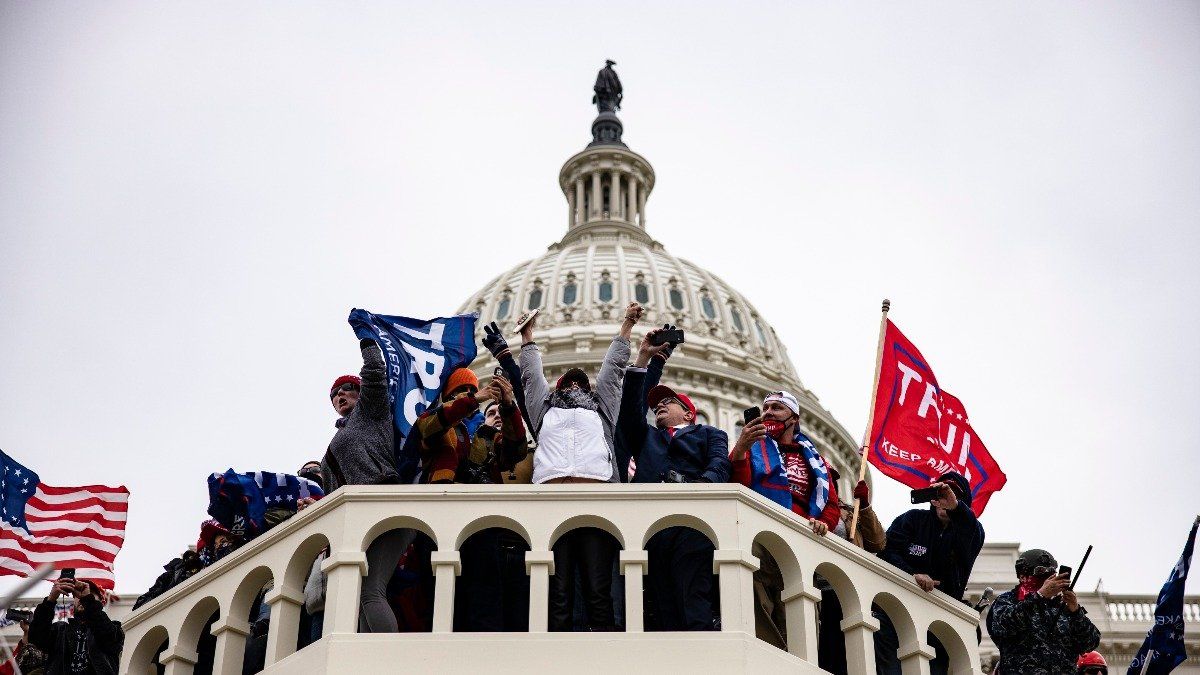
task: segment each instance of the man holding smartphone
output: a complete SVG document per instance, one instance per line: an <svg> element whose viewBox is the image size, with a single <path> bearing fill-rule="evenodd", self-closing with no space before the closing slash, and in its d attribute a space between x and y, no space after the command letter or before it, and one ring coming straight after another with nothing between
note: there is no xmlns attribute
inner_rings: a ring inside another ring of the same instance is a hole
<svg viewBox="0 0 1200 675"><path fill-rule="evenodd" d="M62 577L57 580L46 598L35 608L29 631L29 641L46 655L45 673L90 673L96 675L116 675L124 639L124 635L119 623L112 621L106 614L99 598L100 589L88 581L74 579L73 577ZM74 596L73 616L66 622L54 622L55 607L61 595Z"/></svg>
<svg viewBox="0 0 1200 675"><path fill-rule="evenodd" d="M641 340L634 365L626 369L618 423L617 446L624 449L619 459L627 464L630 456L636 461L636 469L631 483L722 483L729 479L728 434L712 426L696 423L697 409L688 396L658 383L666 360L676 342L660 340L664 333L681 340L681 332L666 328L650 330ZM649 561L647 592L653 609L647 624L649 630L713 630L712 587L713 544L706 536L691 528L671 527L655 534L646 544ZM652 426L646 421L648 410L653 410L656 423Z"/></svg>
<svg viewBox="0 0 1200 675"><path fill-rule="evenodd" d="M935 588L961 602L974 563L984 543L985 532L972 511L970 485L966 478L953 470L940 475L930 488L936 488L936 494L928 507L909 510L896 518L886 532L886 545L879 557L911 575L915 583L926 592L932 592ZM875 634L877 672L901 674L901 666L897 656L898 638L893 624L882 610L873 607L873 615L880 621L881 627ZM948 658L946 651L933 635L928 633L928 643L938 655L930 662L931 675L947 672Z"/></svg>
<svg viewBox="0 0 1200 675"><path fill-rule="evenodd" d="M998 596L992 605L987 618L988 632L1000 650L1000 661L996 673L1058 674L1074 672L1080 656L1095 649L1100 642L1100 632L1090 620L1071 587L1069 568L1059 567L1049 551L1032 549L1022 553L1016 561L1015 570L1019 582L1016 587Z"/></svg>

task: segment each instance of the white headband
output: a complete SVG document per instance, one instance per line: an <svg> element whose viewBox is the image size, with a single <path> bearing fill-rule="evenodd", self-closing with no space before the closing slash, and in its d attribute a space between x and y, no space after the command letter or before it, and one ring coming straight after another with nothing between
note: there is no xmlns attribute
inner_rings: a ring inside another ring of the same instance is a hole
<svg viewBox="0 0 1200 675"><path fill-rule="evenodd" d="M798 401L795 396L788 392L784 391L780 391L769 394L763 401L764 405L770 401L780 402L798 416L800 412Z"/></svg>

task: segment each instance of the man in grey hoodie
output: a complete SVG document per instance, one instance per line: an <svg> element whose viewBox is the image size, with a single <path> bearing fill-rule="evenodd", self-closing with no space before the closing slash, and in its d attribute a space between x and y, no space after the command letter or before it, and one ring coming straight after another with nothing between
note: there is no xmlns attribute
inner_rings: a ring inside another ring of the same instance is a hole
<svg viewBox="0 0 1200 675"><path fill-rule="evenodd" d="M335 381L330 393L331 403L340 416L336 423L337 430L321 463L327 495L343 485L374 485L399 483L399 478L394 457L394 425L392 407L389 397L385 361L375 341L362 338L360 345L363 361L361 376L345 375ZM397 632L398 628L395 616L386 599L386 588L402 556L415 538L415 530L398 528L376 537L367 550L368 571L362 583L359 618L359 632Z"/></svg>

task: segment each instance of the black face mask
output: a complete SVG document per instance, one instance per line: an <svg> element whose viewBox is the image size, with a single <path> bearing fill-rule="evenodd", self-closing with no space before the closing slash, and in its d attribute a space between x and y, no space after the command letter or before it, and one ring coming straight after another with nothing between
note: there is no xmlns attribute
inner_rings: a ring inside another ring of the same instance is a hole
<svg viewBox="0 0 1200 675"><path fill-rule="evenodd" d="M315 483L324 489L323 482L323 474L319 471L311 471L300 472L299 476Z"/></svg>

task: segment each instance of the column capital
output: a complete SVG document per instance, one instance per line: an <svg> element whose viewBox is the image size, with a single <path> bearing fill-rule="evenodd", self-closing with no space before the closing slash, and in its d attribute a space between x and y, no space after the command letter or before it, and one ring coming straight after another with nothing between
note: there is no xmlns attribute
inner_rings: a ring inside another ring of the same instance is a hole
<svg viewBox="0 0 1200 675"><path fill-rule="evenodd" d="M909 642L899 645L897 652L898 658L903 661L911 657L924 657L925 661L929 661L936 657L936 653L934 649L928 645L922 642Z"/></svg>
<svg viewBox="0 0 1200 675"><path fill-rule="evenodd" d="M218 637L222 634L226 632L243 636L249 636L250 632L250 626L246 618L226 617L220 617L213 625L211 629L211 634Z"/></svg>
<svg viewBox="0 0 1200 675"><path fill-rule="evenodd" d="M621 567L621 572L623 575L636 574L645 575L648 569L648 552L643 550L621 550L619 556L619 560ZM629 570L633 567L637 567L641 569L634 571Z"/></svg>
<svg viewBox="0 0 1200 675"><path fill-rule="evenodd" d="M273 606L282 601L299 606L304 604L304 593L300 591L280 585L274 587L265 594L264 602Z"/></svg>
<svg viewBox="0 0 1200 675"><path fill-rule="evenodd" d="M714 570L714 574L721 574L720 566L735 564L747 568L752 572L758 570L760 566L758 559L753 556L747 551L740 549L719 549L714 552L713 564Z"/></svg>
<svg viewBox="0 0 1200 675"><path fill-rule="evenodd" d="M548 574L554 575L554 557L552 551L531 551L525 552L525 561L527 574L531 573L533 565L545 565L548 569Z"/></svg>
<svg viewBox="0 0 1200 675"><path fill-rule="evenodd" d="M326 574L339 567L352 565L360 567L360 575L366 575L368 566L365 553L362 551L343 551L332 554L323 561L320 567L321 571Z"/></svg>
<svg viewBox="0 0 1200 675"><path fill-rule="evenodd" d="M785 604L793 600L800 599L808 600L813 602L817 602L821 601L822 597L820 593L812 589L806 588L802 588L797 590L784 589L781 595L781 602Z"/></svg>
<svg viewBox="0 0 1200 675"><path fill-rule="evenodd" d="M174 661L178 661L185 664L194 666L197 662L199 657L196 651L183 648L182 646L176 645L163 654L160 658L160 663L165 666Z"/></svg>
<svg viewBox="0 0 1200 675"><path fill-rule="evenodd" d="M440 567L447 566L452 568L455 576L461 576L461 557L459 551L431 551L431 567L436 571Z"/></svg>
<svg viewBox="0 0 1200 675"><path fill-rule="evenodd" d="M846 632L861 627L869 629L872 633L878 631L880 627L879 621L869 614L858 613L852 616L844 618L840 624L841 631Z"/></svg>

